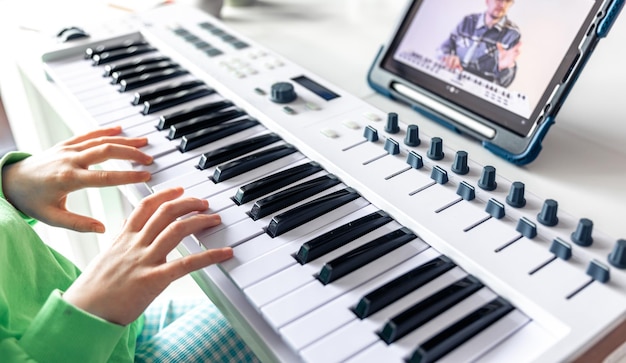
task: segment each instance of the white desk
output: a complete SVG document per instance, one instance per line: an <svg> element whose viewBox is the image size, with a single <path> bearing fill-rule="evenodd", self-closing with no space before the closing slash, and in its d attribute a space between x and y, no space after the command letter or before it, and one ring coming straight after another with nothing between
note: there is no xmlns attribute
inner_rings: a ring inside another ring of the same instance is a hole
<svg viewBox="0 0 626 363"><path fill-rule="evenodd" d="M626 214L626 167L625 156L626 126L621 119L626 113L621 107L622 97L621 87L626 81L626 70L617 62L618 50L626 41L626 21L624 16L617 21L611 34L598 47L594 56L572 92L544 143L544 149L536 161L525 167L514 166L483 149L478 142L453 133L437 124L427 120L408 108L376 94L366 84L366 74L381 44L387 40L404 7L404 1L361 0L263 0L250 7L235 8L225 7L222 13L223 20L234 29L380 108L389 112L397 112L406 123L418 123L425 133L442 137L447 146L468 151L470 158L484 165L493 165L506 179L524 181L527 189L540 196L557 200L560 208L575 216L591 218L597 228L616 238L626 238L623 221ZM101 2L82 3L78 1L48 2L32 0L9 4L4 0L0 4L4 30L1 38L3 49L12 49L1 68L0 85L19 147L28 150L43 148L83 128L70 106L46 81L38 61L45 43L52 41L52 32L68 25L89 26L96 19L125 16L124 12L110 8ZM75 6L78 10L65 13L69 6ZM180 2L205 5L201 2L189 1ZM24 29L35 26L39 32ZM77 12L81 18L72 17ZM69 123L71 131L64 127Z"/></svg>

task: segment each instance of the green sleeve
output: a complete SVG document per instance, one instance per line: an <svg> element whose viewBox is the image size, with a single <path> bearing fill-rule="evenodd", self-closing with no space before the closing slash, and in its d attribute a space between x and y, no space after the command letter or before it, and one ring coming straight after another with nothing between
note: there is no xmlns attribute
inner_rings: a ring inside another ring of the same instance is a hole
<svg viewBox="0 0 626 363"><path fill-rule="evenodd" d="M6 154L0 159L0 198L5 199L4 192L2 188L2 177L1 170L4 165L6 165L18 162L31 156L31 154L24 152L17 151L13 151ZM18 210L20 214L30 225L34 225L37 221Z"/></svg>

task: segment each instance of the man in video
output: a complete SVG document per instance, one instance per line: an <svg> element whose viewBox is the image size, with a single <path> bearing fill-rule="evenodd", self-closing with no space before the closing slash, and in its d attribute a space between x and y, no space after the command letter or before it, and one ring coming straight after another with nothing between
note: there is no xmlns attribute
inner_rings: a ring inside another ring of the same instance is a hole
<svg viewBox="0 0 626 363"><path fill-rule="evenodd" d="M472 14L465 17L442 45L440 49L441 55L440 59L446 68L452 70L467 71L503 87L508 87L514 80L517 68L516 60L520 52L521 42L520 43L521 33L515 24L509 20L506 15L515 0L486 0L487 9L484 13Z"/></svg>

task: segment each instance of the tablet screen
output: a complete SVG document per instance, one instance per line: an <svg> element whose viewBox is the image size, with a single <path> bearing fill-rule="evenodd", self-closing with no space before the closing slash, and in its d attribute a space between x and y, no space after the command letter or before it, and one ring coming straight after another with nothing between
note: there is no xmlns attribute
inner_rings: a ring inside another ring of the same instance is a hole
<svg viewBox="0 0 626 363"><path fill-rule="evenodd" d="M464 109L520 135L528 135L537 123L539 116L546 107L554 91L567 75L569 67L579 58L578 49L599 6L592 0L416 0L407 13L383 60L383 68L399 77Z"/></svg>

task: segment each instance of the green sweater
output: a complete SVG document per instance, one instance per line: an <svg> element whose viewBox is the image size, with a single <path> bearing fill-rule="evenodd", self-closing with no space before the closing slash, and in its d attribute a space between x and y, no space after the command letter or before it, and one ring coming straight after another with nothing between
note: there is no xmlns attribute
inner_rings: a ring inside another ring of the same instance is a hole
<svg viewBox="0 0 626 363"><path fill-rule="evenodd" d="M0 362L60 362L64 363L111 362L133 362L136 338L143 324L143 318L125 327L110 323L73 306L63 300L62 294L80 274L79 269L70 261L46 245L32 228L35 221L17 210L6 200L0 187ZM13 152L0 159L0 167L27 158L29 154Z"/></svg>

